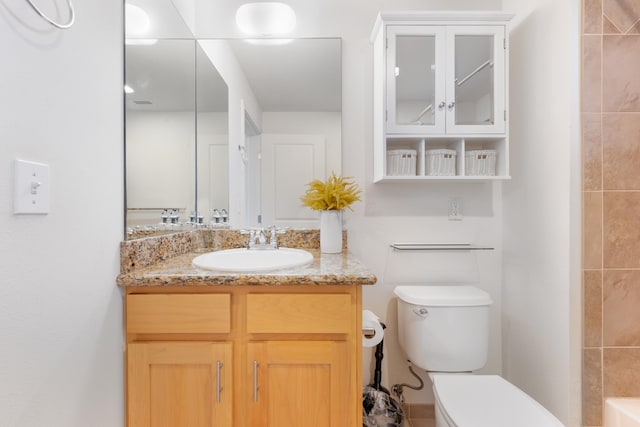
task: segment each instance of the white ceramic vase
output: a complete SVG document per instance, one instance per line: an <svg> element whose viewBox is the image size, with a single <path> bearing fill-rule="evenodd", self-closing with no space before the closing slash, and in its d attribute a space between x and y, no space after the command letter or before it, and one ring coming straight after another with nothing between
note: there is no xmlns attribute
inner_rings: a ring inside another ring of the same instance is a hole
<svg viewBox="0 0 640 427"><path fill-rule="evenodd" d="M322 253L342 253L342 210L320 210L320 248Z"/></svg>

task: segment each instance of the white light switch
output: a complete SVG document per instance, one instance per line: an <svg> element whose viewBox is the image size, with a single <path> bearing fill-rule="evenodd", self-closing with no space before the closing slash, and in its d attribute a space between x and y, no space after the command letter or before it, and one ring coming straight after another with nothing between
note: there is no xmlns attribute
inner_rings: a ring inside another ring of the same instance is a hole
<svg viewBox="0 0 640 427"><path fill-rule="evenodd" d="M48 214L50 205L50 196L49 165L38 163L21 160L15 160L14 175L14 214Z"/></svg>

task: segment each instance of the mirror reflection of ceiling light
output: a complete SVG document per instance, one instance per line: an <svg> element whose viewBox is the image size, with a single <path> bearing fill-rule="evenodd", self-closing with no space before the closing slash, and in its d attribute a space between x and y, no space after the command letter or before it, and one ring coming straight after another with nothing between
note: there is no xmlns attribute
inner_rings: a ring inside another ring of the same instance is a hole
<svg viewBox="0 0 640 427"><path fill-rule="evenodd" d="M292 32L296 24L296 16L294 11L289 5L279 2L262 2L260 3L248 3L239 7L236 13L236 24L245 34L269 36L270 35L280 35Z"/></svg>
<svg viewBox="0 0 640 427"><path fill-rule="evenodd" d="M124 91L126 94L130 94L134 92L133 88L132 88L128 85L124 85Z"/></svg>
<svg viewBox="0 0 640 427"><path fill-rule="evenodd" d="M125 6L125 34L128 36L143 35L149 31L151 24L148 14L140 7L127 3Z"/></svg>
<svg viewBox="0 0 640 427"><path fill-rule="evenodd" d="M125 39L125 45L136 46L149 46L157 44L158 40L159 39Z"/></svg>
<svg viewBox="0 0 640 427"><path fill-rule="evenodd" d="M295 39L244 39L245 42L252 45L265 46L279 46L288 44L292 43Z"/></svg>

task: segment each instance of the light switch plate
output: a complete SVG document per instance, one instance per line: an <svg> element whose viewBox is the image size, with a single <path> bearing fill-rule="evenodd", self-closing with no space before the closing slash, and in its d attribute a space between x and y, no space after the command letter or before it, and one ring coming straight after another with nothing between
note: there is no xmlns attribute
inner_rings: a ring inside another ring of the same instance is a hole
<svg viewBox="0 0 640 427"><path fill-rule="evenodd" d="M50 207L50 194L49 165L21 160L15 160L14 175L14 214L48 214Z"/></svg>
<svg viewBox="0 0 640 427"><path fill-rule="evenodd" d="M448 219L451 221L460 221L463 219L462 212L462 202L460 198L450 198L449 202L448 213Z"/></svg>

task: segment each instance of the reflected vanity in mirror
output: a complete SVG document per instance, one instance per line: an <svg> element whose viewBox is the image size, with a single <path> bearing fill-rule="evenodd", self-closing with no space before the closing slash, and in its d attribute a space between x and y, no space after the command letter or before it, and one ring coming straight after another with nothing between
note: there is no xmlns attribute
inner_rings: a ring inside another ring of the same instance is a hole
<svg viewBox="0 0 640 427"><path fill-rule="evenodd" d="M125 83L134 91L125 95L126 191L126 216L127 238L206 227L228 226L241 228L263 224L302 228L317 227L317 213L301 206L300 198L311 179L325 179L332 171L341 172L341 42L339 38L278 40L210 39L194 37L171 0L127 0L125 4L132 4L147 12L151 21L158 20L152 33L136 33L129 24L129 7L126 7Z"/></svg>

